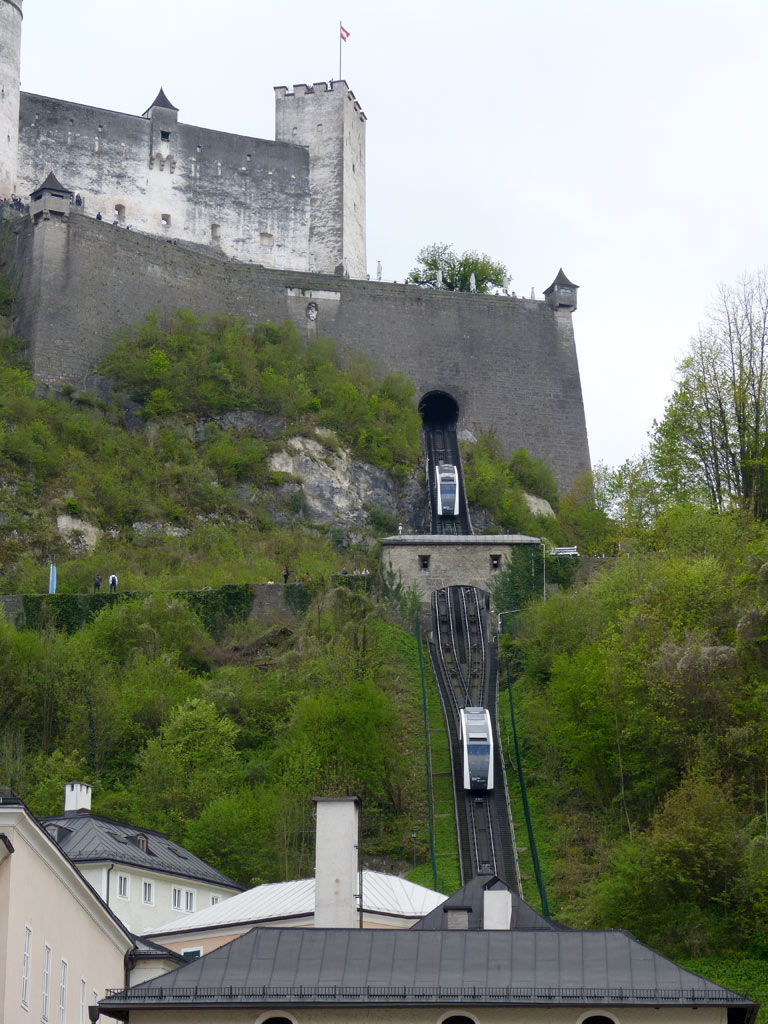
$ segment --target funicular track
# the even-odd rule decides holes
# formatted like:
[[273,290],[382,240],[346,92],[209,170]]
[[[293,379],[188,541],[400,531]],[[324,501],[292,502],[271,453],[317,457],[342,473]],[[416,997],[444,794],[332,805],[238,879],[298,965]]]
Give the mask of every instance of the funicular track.
[[[520,881],[503,764],[498,737],[497,712],[497,672],[496,645],[488,635],[488,594],[472,586],[453,586],[432,592],[432,635],[429,652],[450,741],[452,777],[462,885],[479,874],[492,873],[501,877],[519,893]],[[465,497],[456,429],[453,423],[434,422],[425,427],[432,533],[468,535],[472,532]],[[466,706],[483,706],[489,709],[494,737],[494,789],[486,792],[464,790],[462,752],[459,736],[459,710]],[[460,488],[460,515],[452,519],[436,516],[435,467],[439,462],[448,462],[458,467]]]
[[[424,428],[425,442],[427,457],[427,473],[431,515],[431,533],[436,534],[448,534],[467,535],[472,533],[468,510],[465,498],[459,448],[455,425],[449,422],[435,422]],[[460,504],[458,517],[437,517],[437,496],[435,492],[435,470],[439,462],[446,462],[456,466],[459,474],[459,482]]]

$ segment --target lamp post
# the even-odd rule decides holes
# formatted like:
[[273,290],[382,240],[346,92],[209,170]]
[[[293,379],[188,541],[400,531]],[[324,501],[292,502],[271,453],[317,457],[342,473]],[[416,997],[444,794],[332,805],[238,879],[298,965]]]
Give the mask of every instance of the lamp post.
[[519,613],[522,610],[518,609],[510,609],[512,610],[507,610],[497,613],[497,631],[500,636],[501,633],[501,622],[502,616],[507,615]]
[[413,843],[413,867],[416,868],[416,856],[417,854],[416,845],[419,829],[417,826],[413,826],[411,830],[411,836]]

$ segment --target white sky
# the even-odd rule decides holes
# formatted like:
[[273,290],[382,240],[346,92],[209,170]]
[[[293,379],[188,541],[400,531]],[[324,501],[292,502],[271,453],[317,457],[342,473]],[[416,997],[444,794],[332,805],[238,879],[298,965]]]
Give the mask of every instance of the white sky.
[[768,77],[768,2],[764,0],[581,0],[443,0],[355,2],[334,10],[316,0],[120,0],[23,0],[22,89],[135,114],[147,109],[161,84],[184,122],[267,138],[274,138],[273,87],[339,77],[338,19],[352,33],[343,48],[343,74],[367,115],[368,259],[372,277],[380,258],[385,279],[403,280],[423,244],[450,241],[460,250],[476,248],[507,264],[518,294],[539,296],[561,267],[582,288],[574,320],[592,458],[616,465],[640,451],[672,388],[674,368],[719,284],[765,264]]

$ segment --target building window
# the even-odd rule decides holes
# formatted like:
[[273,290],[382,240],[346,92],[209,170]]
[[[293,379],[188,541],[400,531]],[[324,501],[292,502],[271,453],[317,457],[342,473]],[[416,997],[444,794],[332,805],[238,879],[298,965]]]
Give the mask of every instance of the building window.
[[66,1024],[67,1004],[67,982],[68,966],[66,961],[62,960],[60,966],[59,1004],[59,1024]]
[[24,1008],[28,1008],[29,1004],[29,990],[31,951],[32,931],[27,925],[25,928],[23,957],[21,1003]]
[[119,873],[118,878],[118,897],[124,899],[129,899],[129,880],[128,876]]
[[202,947],[196,947],[192,948],[181,949],[181,954],[184,959],[192,961],[198,959],[202,954]]
[[211,223],[211,242],[219,242],[221,235],[221,230],[220,225],[216,223]]
[[420,569],[424,571],[429,570],[430,559],[430,555],[419,555],[419,561]]
[[80,985],[80,1001],[79,1024],[87,1024],[87,985],[85,979],[81,978]]
[[153,883],[149,881],[144,880],[142,884],[142,894],[143,903],[149,905],[154,905]]
[[172,906],[174,910],[182,910],[182,889],[173,886],[172,893]]
[[120,222],[124,222],[126,214],[126,210],[125,205],[121,204],[116,204],[114,209],[115,219]]
[[217,895],[212,894],[210,898],[210,902],[211,906],[213,906],[218,905],[220,901],[220,897]]
[[171,223],[171,215],[166,213],[161,214],[161,225],[164,227],[169,227]]
[[499,555],[490,555],[490,563],[491,571],[495,572],[499,570],[500,566],[501,556]]
[[161,141],[165,142],[169,142],[171,134],[170,130],[161,130],[160,135]]
[[184,897],[185,895],[185,912],[191,913],[195,911],[195,891],[191,890],[185,890]]
[[50,984],[51,956],[52,952],[51,947],[46,944],[44,950],[43,969],[42,992],[42,1002],[41,1017],[44,1022],[49,1020]]
[[267,232],[260,232],[260,245],[267,247],[272,247],[274,244],[274,237],[271,233]]

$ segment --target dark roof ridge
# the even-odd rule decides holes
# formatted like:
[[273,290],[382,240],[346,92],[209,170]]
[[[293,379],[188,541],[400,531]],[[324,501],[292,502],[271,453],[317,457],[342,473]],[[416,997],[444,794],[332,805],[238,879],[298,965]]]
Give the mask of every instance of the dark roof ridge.
[[39,820],[44,823],[63,822],[86,819],[90,818],[110,824],[119,826],[135,830],[140,833],[144,833],[157,836],[175,843],[175,845],[181,845],[172,840],[169,834],[150,828],[142,826],[138,826],[128,822],[124,822],[98,815],[89,811],[87,812],[62,813],[61,815],[57,815],[42,817]]

